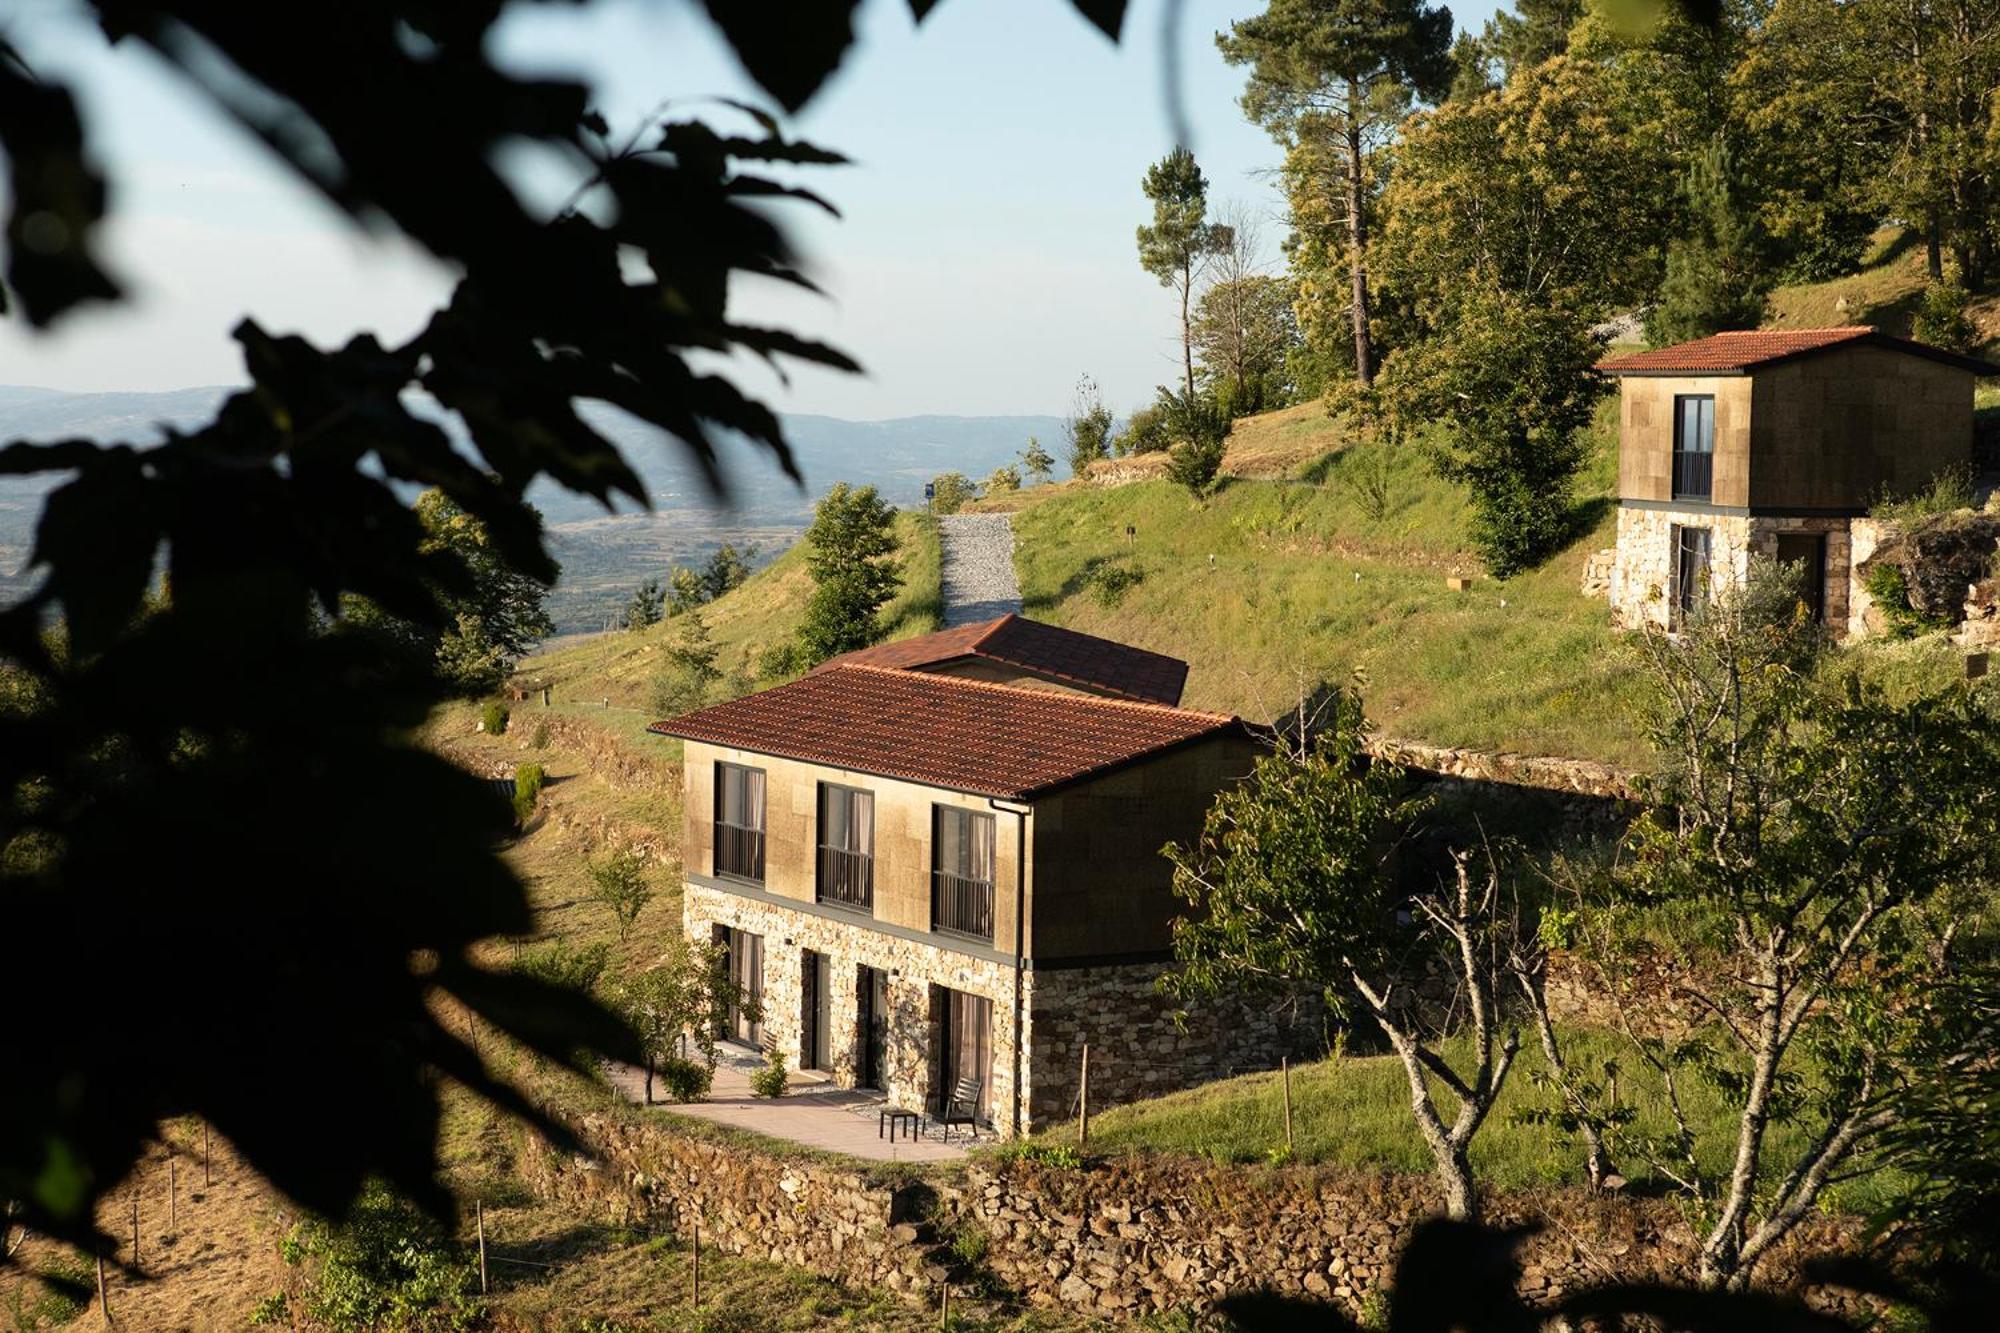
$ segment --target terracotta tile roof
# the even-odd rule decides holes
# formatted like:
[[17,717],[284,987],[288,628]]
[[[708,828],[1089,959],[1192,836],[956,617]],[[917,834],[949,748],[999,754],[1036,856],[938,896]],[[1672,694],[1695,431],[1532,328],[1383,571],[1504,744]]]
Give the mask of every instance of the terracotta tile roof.
[[1981,375],[2000,375],[2000,366],[1884,333],[1870,325],[1817,329],[1766,329],[1725,332],[1668,347],[1601,360],[1596,368],[1611,375],[1733,374],[1841,346],[1860,343],[1884,347],[1948,364]]
[[882,644],[831,659],[821,670],[844,665],[866,665],[916,670],[976,657],[1062,682],[1131,699],[1170,705],[1180,702],[1189,666],[1179,659],[1009,613],[997,619],[954,628],[919,637]]
[[657,733],[976,794],[1012,799],[1026,798],[1193,740],[1242,729],[1243,724],[1229,716],[1093,696],[1015,687],[894,668],[851,664],[818,671],[784,685],[650,726]]

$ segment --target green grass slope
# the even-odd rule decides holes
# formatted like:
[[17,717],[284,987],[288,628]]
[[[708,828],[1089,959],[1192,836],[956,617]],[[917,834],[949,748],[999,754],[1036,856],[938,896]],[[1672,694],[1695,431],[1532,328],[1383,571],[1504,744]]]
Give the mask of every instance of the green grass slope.
[[[1240,423],[1227,470],[1290,455],[1277,476],[1230,476],[1215,494],[1198,502],[1163,479],[1107,488],[1074,483],[1025,493],[1015,514],[1016,558],[1028,615],[1186,658],[1192,665],[1186,703],[1263,719],[1277,715],[1295,697],[1298,681],[1364,676],[1369,711],[1388,735],[1436,743],[1636,762],[1642,753],[1631,706],[1638,685],[1635,664],[1610,631],[1607,604],[1577,591],[1587,554],[1611,543],[1615,412],[1608,401],[1592,430],[1593,456],[1580,485],[1579,536],[1544,568],[1504,581],[1477,576],[1469,590],[1449,590],[1446,576],[1478,573],[1480,563],[1464,542],[1468,516],[1462,491],[1435,479],[1416,445],[1353,440],[1315,404]],[[1114,599],[1104,594],[1106,570],[1125,570],[1138,581]]]

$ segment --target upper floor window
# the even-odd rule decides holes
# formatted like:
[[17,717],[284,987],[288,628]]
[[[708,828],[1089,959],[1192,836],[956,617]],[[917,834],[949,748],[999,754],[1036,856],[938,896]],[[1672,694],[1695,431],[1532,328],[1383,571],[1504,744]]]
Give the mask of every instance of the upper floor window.
[[995,860],[995,822],[992,815],[939,804],[933,807],[933,929],[991,941],[994,932],[993,919]]
[[764,880],[765,773],[760,769],[720,762],[715,765],[715,784],[713,861],[714,873],[758,882]]
[[872,908],[873,832],[873,794],[868,791],[821,782],[818,789],[818,900],[864,909]]
[[1673,467],[1673,499],[1707,501],[1712,498],[1714,446],[1714,399],[1712,395],[1676,395],[1675,400]]

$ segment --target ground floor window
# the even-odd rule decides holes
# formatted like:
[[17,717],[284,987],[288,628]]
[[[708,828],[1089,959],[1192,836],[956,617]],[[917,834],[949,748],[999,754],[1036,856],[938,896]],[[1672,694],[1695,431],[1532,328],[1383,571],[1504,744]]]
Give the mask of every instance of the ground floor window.
[[1711,532],[1708,528],[1674,525],[1672,529],[1673,555],[1673,627],[1680,628],[1708,594],[1711,565]]
[[1825,620],[1827,541],[1825,533],[1792,532],[1778,534],[1776,540],[1776,559],[1780,564],[1798,567],[1801,579],[1800,595],[1813,622],[1819,623]]
[[759,1020],[764,990],[764,941],[762,936],[719,924],[714,929],[714,943],[724,952],[727,974],[744,1002],[731,1005],[723,1015],[718,1035],[725,1039],[761,1048],[764,1032]]
[[938,1080],[936,1094],[937,1108],[942,1115],[948,1101],[964,1096],[971,1098],[981,1122],[991,1124],[993,1099],[992,1081],[992,1004],[988,998],[939,987],[938,1020]]

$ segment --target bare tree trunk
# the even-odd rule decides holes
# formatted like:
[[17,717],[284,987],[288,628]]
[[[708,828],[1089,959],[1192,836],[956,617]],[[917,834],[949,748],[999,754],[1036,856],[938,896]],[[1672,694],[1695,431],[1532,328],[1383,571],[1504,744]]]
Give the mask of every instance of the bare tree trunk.
[[1365,180],[1362,138],[1359,120],[1360,90],[1355,81],[1350,80],[1346,134],[1347,162],[1347,202],[1350,270],[1352,291],[1351,315],[1353,327],[1357,382],[1365,386],[1372,384],[1374,373],[1372,340],[1369,328],[1370,309],[1366,263],[1367,231],[1363,213]]
[[1585,1141],[1587,1178],[1593,1188],[1603,1188],[1614,1171],[1597,1118],[1575,1085],[1550,1016],[1543,984],[1543,962],[1532,971],[1517,965],[1515,972],[1534,1018],[1541,1047],[1558,1090]]
[[1926,245],[1926,270],[1931,282],[1943,282],[1942,245],[1942,225],[1936,213],[1932,211],[1927,217],[1925,225]]
[[1186,395],[1191,405],[1194,395],[1194,383],[1192,365],[1192,336],[1190,312],[1191,293],[1194,279],[1193,265],[1191,259],[1183,268],[1181,286],[1181,318],[1183,342]]

